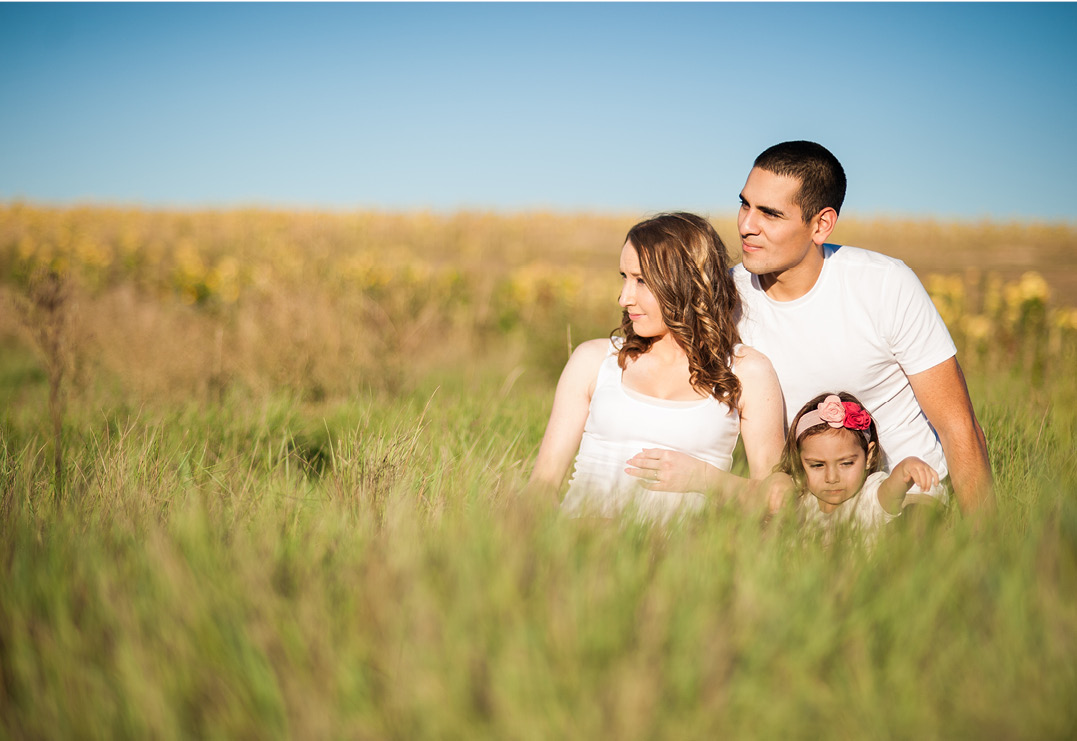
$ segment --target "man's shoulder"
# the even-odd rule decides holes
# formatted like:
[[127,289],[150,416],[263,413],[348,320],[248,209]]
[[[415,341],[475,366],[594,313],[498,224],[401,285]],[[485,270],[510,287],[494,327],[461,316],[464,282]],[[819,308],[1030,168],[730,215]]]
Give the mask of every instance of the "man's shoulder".
[[841,275],[844,282],[853,281],[853,285],[880,286],[896,280],[903,284],[913,281],[920,282],[916,275],[901,259],[870,250],[846,245],[829,245],[825,246],[825,257],[828,271]]
[[861,266],[875,266],[883,268],[906,267],[904,262],[898,258],[874,251],[849,245],[825,244],[824,257],[836,265]]

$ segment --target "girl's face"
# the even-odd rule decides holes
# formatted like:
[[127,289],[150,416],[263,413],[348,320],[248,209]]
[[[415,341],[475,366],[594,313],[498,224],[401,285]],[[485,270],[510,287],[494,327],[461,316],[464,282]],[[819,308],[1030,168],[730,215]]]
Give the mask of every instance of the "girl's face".
[[663,320],[658,301],[644,281],[641,271],[637,250],[630,242],[626,242],[622,250],[620,261],[620,268],[623,284],[619,299],[619,305],[628,312],[635,333],[641,337],[659,337],[667,333],[668,329]]
[[[809,436],[800,443],[800,457],[805,473],[807,488],[820,501],[820,510],[830,512],[860,491],[867,476],[867,455],[855,436],[860,432],[839,428]],[[869,443],[870,450],[874,443]]]

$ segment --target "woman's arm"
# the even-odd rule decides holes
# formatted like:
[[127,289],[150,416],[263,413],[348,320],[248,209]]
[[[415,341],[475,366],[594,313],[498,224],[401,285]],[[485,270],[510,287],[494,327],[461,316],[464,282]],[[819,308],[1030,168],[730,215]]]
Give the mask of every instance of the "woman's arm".
[[783,395],[777,376],[769,359],[761,353],[749,347],[743,347],[741,356],[737,358],[735,367],[742,386],[740,411],[741,423],[740,427],[751,478],[760,479],[767,477],[779,462],[785,438],[784,430],[785,416]]
[[741,430],[751,481],[741,496],[750,499],[752,505],[761,506],[765,504],[769,513],[775,513],[796,496],[796,489],[791,476],[775,470],[780,460],[785,441],[785,411],[783,394],[777,376],[768,357],[752,348],[743,346],[741,356],[737,358],[736,371],[742,383],[741,412]]
[[892,515],[900,514],[907,492],[915,484],[926,492],[939,484],[939,475],[927,462],[915,457],[908,457],[897,464],[889,475],[880,485],[877,496],[880,504],[885,511]]
[[560,493],[560,488],[580,445],[599,368],[609,349],[609,339],[597,339],[581,343],[571,355],[559,379],[549,420],[527,487],[528,492],[537,492],[557,503]]

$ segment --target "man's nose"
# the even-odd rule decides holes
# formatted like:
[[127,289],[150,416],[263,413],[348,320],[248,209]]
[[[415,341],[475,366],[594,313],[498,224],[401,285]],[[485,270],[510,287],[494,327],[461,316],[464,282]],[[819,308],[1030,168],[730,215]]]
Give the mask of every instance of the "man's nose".
[[757,219],[756,212],[751,209],[743,209],[740,213],[738,220],[738,230],[741,235],[748,235],[757,233]]

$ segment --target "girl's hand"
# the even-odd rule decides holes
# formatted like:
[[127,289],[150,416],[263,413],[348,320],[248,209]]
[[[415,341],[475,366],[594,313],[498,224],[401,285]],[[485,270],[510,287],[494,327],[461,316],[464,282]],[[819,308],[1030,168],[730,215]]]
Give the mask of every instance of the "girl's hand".
[[921,490],[926,492],[938,485],[940,481],[938,473],[926,462],[916,457],[909,457],[901,461],[894,469],[892,475],[898,477],[906,486],[906,491],[914,485],[918,486]]
[[880,504],[886,512],[892,515],[900,515],[908,490],[914,485],[919,486],[922,491],[928,491],[939,484],[939,477],[937,472],[923,460],[913,457],[909,457],[899,462],[893,469],[890,475],[881,484],[877,495]]
[[704,492],[707,488],[707,475],[708,463],[684,453],[663,449],[645,449],[627,461],[626,473],[639,479],[642,487],[655,491],[682,492]]

